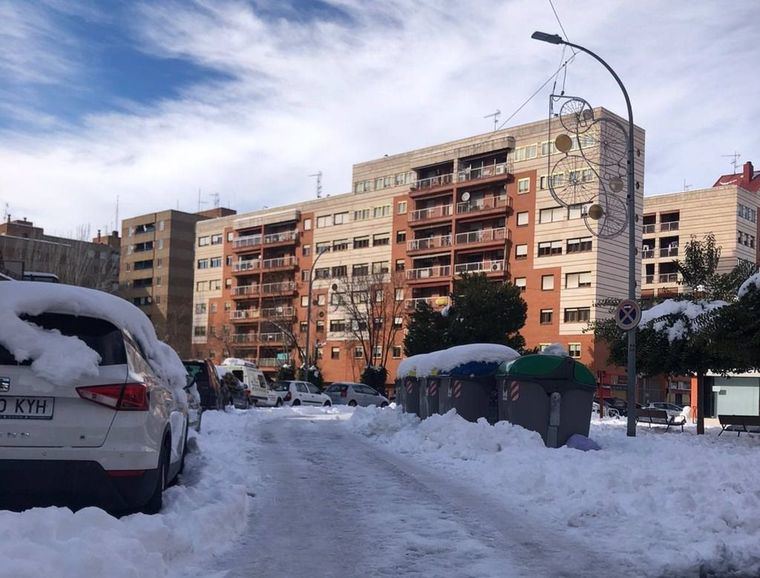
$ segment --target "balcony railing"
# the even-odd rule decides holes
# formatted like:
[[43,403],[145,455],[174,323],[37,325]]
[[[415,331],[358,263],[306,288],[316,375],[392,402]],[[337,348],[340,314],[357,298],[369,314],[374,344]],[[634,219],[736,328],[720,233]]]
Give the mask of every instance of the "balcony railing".
[[243,248],[257,246],[262,243],[262,236],[258,234],[257,235],[241,236],[234,240],[233,241],[233,249]]
[[407,242],[407,251],[414,251],[450,247],[452,243],[452,234],[442,235],[412,240]]
[[260,268],[261,260],[249,260],[247,261],[239,261],[233,264],[233,272],[242,272],[254,270],[258,270]]
[[668,257],[677,256],[678,254],[678,246],[670,246],[672,247],[661,248],[659,253],[660,257]]
[[676,273],[668,273],[664,274],[660,274],[659,277],[659,283],[677,283],[678,279],[678,274]]
[[269,319],[282,319],[291,318],[295,316],[295,311],[293,307],[289,306],[281,306],[277,307],[262,308],[260,311],[261,317]]
[[423,221],[446,217],[452,215],[452,204],[440,205],[416,210],[409,213],[409,221],[414,222]]
[[250,285],[241,285],[233,288],[232,292],[233,296],[237,296],[258,295],[260,286],[257,284],[252,284]]
[[475,231],[456,234],[456,245],[471,244],[503,240],[506,238],[506,228],[493,228],[491,229],[483,229]]
[[426,302],[432,307],[442,307],[449,304],[449,297],[445,296],[435,296],[431,297],[426,297],[410,298],[404,301],[408,309],[415,309],[417,304],[421,302]]
[[294,266],[298,263],[294,256],[285,256],[283,257],[267,259],[263,260],[261,265],[262,269],[270,269],[290,267]]
[[246,309],[230,310],[229,313],[229,318],[232,320],[236,320],[255,319],[259,317],[260,313],[259,309],[250,308]]
[[670,222],[662,222],[660,225],[660,231],[665,232],[670,231],[674,231],[679,230],[679,221],[672,221]]
[[285,242],[291,242],[296,240],[298,235],[297,231],[286,231],[284,232],[268,234],[264,235],[263,240],[264,244],[271,244]]
[[419,190],[434,188],[449,185],[454,182],[454,173],[449,173],[447,174],[434,176],[423,179],[417,180],[414,187]]
[[644,284],[654,284],[654,275],[646,275],[644,278]]
[[646,234],[650,234],[655,233],[656,229],[656,224],[644,224],[643,227],[643,233]]
[[406,276],[407,280],[418,280],[445,277],[449,277],[451,274],[451,267],[448,265],[436,265],[436,266],[412,269],[406,270]]
[[487,260],[485,261],[469,263],[457,264],[454,267],[455,274],[467,273],[496,272],[504,271],[505,265],[503,260]]
[[237,333],[232,335],[233,341],[235,343],[255,343],[264,344],[274,342],[282,342],[286,341],[286,336],[284,332],[266,333],[255,333]]
[[259,358],[257,362],[257,367],[262,367],[273,368],[278,366],[278,362],[277,358]]
[[460,182],[482,179],[507,174],[509,171],[509,162],[502,162],[472,168],[468,167],[458,172],[457,179]]
[[506,208],[509,204],[508,198],[504,195],[499,197],[486,197],[478,199],[474,199],[457,203],[457,213],[459,214],[491,210],[501,208]]
[[654,258],[654,249],[652,248],[646,248],[642,249],[642,258],[645,259],[649,259]]
[[285,293],[294,291],[296,286],[294,281],[287,281],[283,282],[261,284],[261,293],[265,295],[270,294]]

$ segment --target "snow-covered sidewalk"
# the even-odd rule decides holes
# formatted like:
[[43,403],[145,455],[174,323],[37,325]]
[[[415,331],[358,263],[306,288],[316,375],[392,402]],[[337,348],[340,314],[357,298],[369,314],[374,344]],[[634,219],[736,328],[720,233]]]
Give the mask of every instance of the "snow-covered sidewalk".
[[692,427],[683,433],[639,426],[637,438],[626,438],[624,420],[593,421],[590,436],[604,448],[600,451],[583,452],[566,448],[546,449],[537,434],[508,424],[468,423],[453,413],[422,420],[393,409],[358,408],[346,426],[384,446],[448,473],[454,479],[471,481],[485,493],[507,503],[535,519],[543,520],[546,527],[592,545],[594,551],[608,553],[609,575],[634,572],[638,575],[698,575],[701,569],[721,575],[756,575],[760,570],[760,492],[756,476],[760,468],[760,438],[753,436],[717,435],[718,429],[696,437]]
[[163,512],[154,516],[138,514],[117,519],[96,508],[87,508],[75,513],[65,508],[40,508],[18,513],[0,511],[0,576],[37,578],[41,576],[71,577],[96,576],[146,578],[170,575],[201,565],[211,553],[217,553],[229,548],[238,532],[245,527],[249,507],[248,484],[255,484],[257,474],[238,441],[240,432],[251,422],[245,412],[205,412],[203,418],[203,432],[196,438],[200,450],[189,454],[180,484],[165,491]]

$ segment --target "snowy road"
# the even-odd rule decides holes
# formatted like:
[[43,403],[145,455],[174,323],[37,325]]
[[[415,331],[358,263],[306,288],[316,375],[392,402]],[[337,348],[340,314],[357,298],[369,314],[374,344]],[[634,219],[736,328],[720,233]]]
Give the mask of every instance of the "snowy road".
[[248,449],[248,460],[254,460],[261,477],[244,535],[226,555],[210,560],[207,568],[197,575],[262,576],[585,576],[608,575],[610,567],[577,543],[568,543],[561,534],[528,522],[527,513],[509,510],[503,503],[488,499],[482,492],[383,449],[343,427],[339,415],[301,409],[305,416],[286,410],[274,411],[265,419],[255,418],[256,426],[245,428],[246,439],[236,440]]

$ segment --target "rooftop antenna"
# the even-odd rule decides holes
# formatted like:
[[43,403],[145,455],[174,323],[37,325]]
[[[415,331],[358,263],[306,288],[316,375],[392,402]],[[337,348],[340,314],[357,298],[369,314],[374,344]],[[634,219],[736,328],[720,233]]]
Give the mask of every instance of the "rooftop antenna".
[[114,231],[119,231],[119,196],[117,193],[116,197],[115,212],[115,218]]
[[212,193],[208,195],[212,198],[213,202],[213,207],[215,208],[219,208],[220,204],[220,194],[218,193]]
[[739,161],[738,160],[741,156],[741,154],[735,151],[733,154],[725,155],[721,155],[722,157],[731,158],[733,159],[730,162],[734,169],[733,174],[737,174],[738,170]]
[[204,201],[202,201],[201,193],[201,189],[199,187],[198,192],[198,212],[202,211],[201,210],[202,205],[207,203]]
[[687,182],[685,178],[683,181],[683,191],[686,192],[691,188],[691,184],[687,184]]
[[320,169],[317,173],[311,174],[307,176],[316,177],[316,196],[318,199],[322,198],[322,178],[323,174]]
[[486,115],[482,118],[486,119],[489,118],[493,118],[493,130],[496,131],[498,126],[499,118],[501,114],[501,112],[498,108],[494,113]]

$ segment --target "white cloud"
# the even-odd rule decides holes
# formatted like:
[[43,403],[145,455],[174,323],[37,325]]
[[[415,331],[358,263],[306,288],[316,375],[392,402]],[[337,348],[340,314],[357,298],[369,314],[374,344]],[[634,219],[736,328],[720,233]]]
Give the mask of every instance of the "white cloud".
[[[223,202],[245,211],[313,196],[314,184],[308,175],[321,168],[326,193],[348,192],[352,163],[489,130],[489,120],[481,118],[497,108],[509,114],[558,66],[560,49],[530,40],[532,30],[559,31],[547,2],[534,1],[415,2],[398,0],[380,3],[341,0],[332,3],[348,16],[333,22],[289,21],[258,16],[246,2],[149,3],[136,8],[132,30],[141,49],[151,54],[183,58],[230,74],[233,81],[192,87],[177,98],[121,113],[88,117],[82,127],[39,134],[0,134],[1,200],[10,202],[12,214],[31,218],[48,228],[66,230],[86,221],[98,228],[113,220],[114,200],[121,196],[121,217],[174,206],[195,211],[198,190],[221,193]],[[755,19],[749,4],[727,11],[721,2],[612,2],[597,0],[580,3],[555,1],[571,39],[597,51],[615,67],[631,92],[637,124],[647,129],[647,193],[678,190],[684,177],[695,186],[708,186],[729,165],[719,156],[737,149],[760,162],[760,139],[751,127],[758,116],[758,81],[752,71],[758,55],[751,24]],[[567,90],[623,114],[623,99],[608,73],[588,58],[579,57],[569,68]],[[548,87],[509,124],[546,117]],[[70,76],[72,64],[52,58],[44,74],[51,78]],[[23,63],[12,69],[24,78]]]

